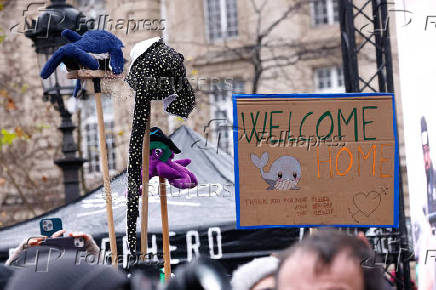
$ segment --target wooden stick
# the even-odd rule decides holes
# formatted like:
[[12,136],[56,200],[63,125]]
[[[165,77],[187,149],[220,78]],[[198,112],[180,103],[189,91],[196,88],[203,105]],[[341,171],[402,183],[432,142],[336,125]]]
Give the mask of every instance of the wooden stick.
[[161,211],[162,225],[163,248],[164,263],[164,267],[165,279],[167,281],[170,279],[171,275],[170,252],[169,247],[169,232],[168,213],[167,204],[166,187],[165,178],[159,176],[160,192]]
[[95,92],[95,97],[97,114],[98,120],[99,140],[101,167],[103,170],[103,179],[106,201],[106,207],[108,227],[110,242],[110,247],[112,255],[112,265],[117,269],[118,260],[117,247],[116,240],[113,217],[112,204],[112,197],[111,192],[109,170],[108,165],[107,154],[106,139],[102,103],[101,96],[100,79],[96,78],[93,79]]
[[123,74],[114,75],[111,71],[95,70],[89,70],[79,69],[81,70],[77,70],[69,71],[67,73],[67,78],[70,79],[94,79],[96,78],[103,79],[101,78],[112,79],[122,78],[126,76]]
[[149,184],[149,171],[150,137],[150,128],[151,116],[149,111],[149,117],[147,121],[146,128],[143,141],[142,160],[142,192],[141,215],[141,260],[144,261],[147,255],[148,247],[147,238],[148,216],[148,206]]

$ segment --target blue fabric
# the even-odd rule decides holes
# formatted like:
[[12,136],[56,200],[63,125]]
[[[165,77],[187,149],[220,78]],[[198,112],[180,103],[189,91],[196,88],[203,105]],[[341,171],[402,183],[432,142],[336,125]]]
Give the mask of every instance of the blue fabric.
[[82,88],[81,83],[79,79],[77,79],[75,88],[74,89],[73,93],[73,97],[77,97],[78,93],[81,89]]
[[[99,69],[99,63],[90,53],[96,54],[109,53],[110,57],[110,64],[114,74],[121,74],[123,71],[124,61],[122,49],[124,46],[122,42],[114,35],[108,31],[100,30],[92,30],[87,32],[82,36],[75,32],[67,29],[62,32],[62,37],[71,42],[59,48],[47,62],[42,69],[40,76],[44,79],[48,78],[62,61],[68,65],[72,63],[78,64],[92,70],[96,70]],[[78,80],[73,96],[76,96],[80,88],[80,83]]]

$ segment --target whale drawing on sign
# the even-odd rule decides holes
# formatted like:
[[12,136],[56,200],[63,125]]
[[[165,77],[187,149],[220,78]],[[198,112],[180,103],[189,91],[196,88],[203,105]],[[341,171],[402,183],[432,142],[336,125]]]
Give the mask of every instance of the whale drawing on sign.
[[261,175],[262,177],[269,186],[266,190],[298,190],[297,184],[302,179],[300,162],[292,156],[282,156],[277,159],[273,162],[269,171],[267,172],[264,171],[264,167],[267,165],[269,158],[268,152],[264,152],[260,158],[252,152],[250,156],[253,163],[256,167],[260,169]]

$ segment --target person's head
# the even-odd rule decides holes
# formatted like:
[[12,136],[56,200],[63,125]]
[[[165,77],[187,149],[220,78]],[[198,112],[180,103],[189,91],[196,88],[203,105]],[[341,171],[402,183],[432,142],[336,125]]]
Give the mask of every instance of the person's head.
[[303,290],[309,289],[350,290],[356,290],[383,289],[385,284],[382,272],[374,263],[375,256],[373,251],[361,240],[353,236],[349,236],[338,231],[327,230],[323,230],[315,233],[284,252],[280,259],[279,266],[276,277],[277,290],[292,290],[296,289]]
[[275,289],[275,280],[274,276],[278,266],[278,258],[270,256],[266,257],[255,259],[248,263],[241,266],[233,272],[231,284],[232,284],[232,289],[237,290],[260,290]]
[[213,289],[228,290],[232,289],[224,268],[218,263],[216,261],[204,258],[199,258],[189,263],[178,267],[175,272],[175,277],[171,279],[165,286],[164,290],[215,290]]
[[36,265],[24,267],[15,271],[14,276],[9,280],[6,290],[43,290],[47,289],[56,290],[88,290],[101,289],[120,290],[129,289],[129,282],[126,276],[117,271],[112,267],[108,265],[103,265],[82,263],[78,264],[75,259],[67,258],[58,259],[47,264],[48,267],[43,267],[35,268]]

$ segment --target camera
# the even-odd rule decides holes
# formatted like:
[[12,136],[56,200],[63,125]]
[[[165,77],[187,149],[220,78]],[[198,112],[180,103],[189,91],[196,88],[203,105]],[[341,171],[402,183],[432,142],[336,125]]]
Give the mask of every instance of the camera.
[[53,221],[51,220],[42,220],[42,227],[44,231],[52,231],[53,229]]
[[74,246],[77,248],[84,248],[85,246],[85,242],[83,237],[75,237],[73,243],[74,241]]

